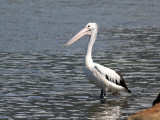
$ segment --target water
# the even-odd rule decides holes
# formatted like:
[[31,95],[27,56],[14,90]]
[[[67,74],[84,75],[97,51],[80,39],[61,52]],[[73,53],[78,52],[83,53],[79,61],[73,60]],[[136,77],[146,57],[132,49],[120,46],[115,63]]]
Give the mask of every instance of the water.
[[[80,0],[82,1],[42,0],[36,1],[32,0],[28,1],[24,0],[19,1],[17,0],[12,1],[8,0],[3,0],[0,5],[0,76],[0,119],[49,119],[106,119],[110,120],[125,119],[134,112],[152,106],[152,102],[157,96],[160,89],[159,73],[160,65],[160,51],[159,47],[160,31],[159,15],[160,11],[160,2],[155,0],[151,2],[149,0],[145,1],[107,1],[103,0],[99,1],[88,1]],[[111,93],[107,93],[107,101],[99,101],[100,89],[96,87],[86,79],[83,73],[83,60],[86,44],[87,36],[73,45],[64,49],[62,47],[67,41],[90,21],[94,21],[98,23],[99,29],[96,43],[93,48],[93,57],[94,61],[108,67],[121,72],[125,80],[127,85],[133,94],[127,94],[123,93],[117,97],[113,96]]]

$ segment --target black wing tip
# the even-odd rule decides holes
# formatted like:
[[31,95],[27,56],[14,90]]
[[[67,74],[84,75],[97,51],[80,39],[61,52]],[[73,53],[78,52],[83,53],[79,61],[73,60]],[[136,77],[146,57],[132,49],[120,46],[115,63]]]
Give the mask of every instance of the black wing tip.
[[128,89],[127,88],[128,93],[130,93],[132,92]]
[[126,88],[127,92],[130,93],[132,92],[130,91],[125,83],[125,82],[122,76],[119,72],[116,71],[117,74],[121,77],[120,84],[122,87]]

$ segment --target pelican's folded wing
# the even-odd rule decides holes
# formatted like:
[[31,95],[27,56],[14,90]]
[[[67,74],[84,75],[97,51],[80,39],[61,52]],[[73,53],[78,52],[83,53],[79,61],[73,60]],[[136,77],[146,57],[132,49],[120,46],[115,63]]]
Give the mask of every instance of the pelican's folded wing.
[[120,73],[113,70],[109,68],[103,66],[99,64],[95,63],[95,64],[94,68],[103,75],[104,75],[107,80],[115,84],[123,87],[127,89],[126,90],[130,93],[132,92],[130,91],[125,83],[125,82],[121,74]]

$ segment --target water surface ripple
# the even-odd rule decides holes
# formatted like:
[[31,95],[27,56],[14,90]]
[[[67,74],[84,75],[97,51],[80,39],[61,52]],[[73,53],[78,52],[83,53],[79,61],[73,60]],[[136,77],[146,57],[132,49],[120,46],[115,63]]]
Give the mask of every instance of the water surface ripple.
[[[94,61],[121,72],[124,76],[126,83],[133,93],[130,95],[121,93],[121,96],[115,97],[112,94],[108,93],[106,101],[100,101],[99,98],[100,89],[96,87],[86,79],[83,73],[83,63],[84,49],[82,53],[74,53],[70,55],[68,53],[55,55],[50,53],[30,53],[26,52],[20,53],[10,53],[4,52],[0,53],[0,72],[1,76],[0,81],[0,102],[0,118],[6,119],[11,118],[20,119],[24,118],[31,119],[82,119],[86,118],[91,119],[123,119],[138,110],[145,108],[150,107],[159,90],[160,81],[159,80],[160,56],[159,43],[158,41],[159,37],[157,34],[159,30],[153,28],[151,33],[149,29],[135,29],[137,30],[118,29],[102,30],[100,36],[107,35],[109,40],[100,39],[94,47],[93,57]],[[98,48],[95,47],[99,45],[105,46],[103,45],[109,46],[104,49]],[[67,50],[72,48],[67,48]]]

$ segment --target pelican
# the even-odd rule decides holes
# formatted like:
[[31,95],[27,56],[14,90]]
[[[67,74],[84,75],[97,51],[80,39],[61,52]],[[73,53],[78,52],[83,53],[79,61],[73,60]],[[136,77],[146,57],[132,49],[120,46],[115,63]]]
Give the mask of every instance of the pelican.
[[86,36],[90,36],[86,50],[84,61],[84,72],[86,76],[87,80],[88,79],[98,87],[101,89],[100,98],[101,99],[105,99],[106,95],[106,92],[111,92],[116,95],[121,94],[118,92],[122,91],[126,91],[125,92],[131,93],[131,92],[128,88],[121,74],[120,73],[109,68],[103,66],[99,64],[93,62],[91,54],[92,52],[92,48],[94,43],[96,39],[98,29],[98,25],[95,23],[88,23],[86,26],[69,41],[62,47],[64,47],[68,46],[80,39],[82,37],[88,35]]

